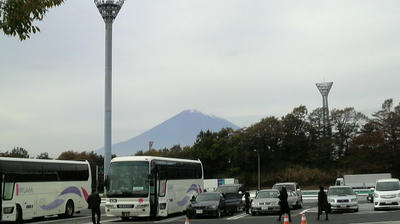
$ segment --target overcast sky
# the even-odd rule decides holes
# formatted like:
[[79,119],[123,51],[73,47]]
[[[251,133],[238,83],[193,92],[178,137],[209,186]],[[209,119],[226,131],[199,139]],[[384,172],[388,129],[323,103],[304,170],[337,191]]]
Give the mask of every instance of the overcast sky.
[[[322,97],[315,86],[315,82],[334,81],[329,97],[329,109],[353,106],[356,110],[367,113],[377,111],[385,99],[393,98],[396,106],[399,102],[400,64],[400,0],[352,0],[276,1],[260,0],[127,0],[113,25],[113,115],[112,138],[115,143],[134,137],[186,109],[194,109],[226,119],[242,127],[249,126],[263,117],[274,115],[279,117],[288,113],[296,106],[305,105],[310,111],[322,105]],[[44,151],[55,157],[65,150],[83,151],[96,149],[103,146],[104,130],[104,23],[93,1],[67,0],[63,6],[50,10],[43,22],[38,23],[42,31],[23,42],[14,37],[7,37],[0,33],[0,151],[4,152],[15,147],[25,147],[32,157]]]

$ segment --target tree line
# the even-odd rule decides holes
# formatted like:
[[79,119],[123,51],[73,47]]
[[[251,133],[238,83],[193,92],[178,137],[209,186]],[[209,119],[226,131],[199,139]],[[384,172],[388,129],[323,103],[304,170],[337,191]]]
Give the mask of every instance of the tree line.
[[336,178],[344,174],[389,172],[396,176],[400,175],[400,163],[398,159],[400,155],[400,104],[394,107],[392,98],[383,102],[380,110],[374,113],[369,117],[351,107],[340,109],[334,109],[330,111],[330,121],[331,129],[327,134],[324,130],[322,108],[318,108],[310,112],[302,105],[293,109],[293,111],[280,118],[273,116],[267,117],[248,127],[237,130],[227,128],[217,132],[203,131],[199,133],[193,146],[182,147],[177,145],[159,150],[140,151],[135,155],[148,155],[195,159],[200,159],[204,164],[205,178],[213,178],[232,177],[239,178],[240,182],[250,187],[257,186],[258,155],[260,156],[261,176],[261,186],[270,187],[276,182],[285,181],[296,181],[305,186],[332,185]]
[[[236,130],[228,128],[223,129],[218,132],[202,131],[198,134],[193,146],[184,146],[176,145],[170,148],[158,149],[152,149],[148,151],[139,151],[134,155],[142,155],[194,159],[200,159],[203,163],[205,178],[216,178],[231,177],[238,178],[240,182],[249,187],[257,186],[258,155],[260,157],[261,175],[261,186],[270,188],[275,182],[286,181],[295,181],[304,186],[330,185],[334,183],[335,178],[344,174],[389,172],[396,176],[400,175],[400,163],[398,159],[400,155],[400,104],[394,107],[392,98],[384,101],[380,109],[369,117],[351,107],[340,109],[334,109],[330,111],[330,119],[331,129],[327,134],[324,130],[322,108],[318,108],[310,112],[302,105],[295,108],[289,113],[281,117],[269,116],[250,126]],[[65,151],[57,159],[75,160],[80,159],[87,159],[93,166],[103,167],[103,156],[92,152],[83,152]],[[5,156],[29,158],[27,151],[22,148],[14,148],[11,152],[0,153],[0,156]],[[35,158],[49,159],[47,153],[41,153]]]

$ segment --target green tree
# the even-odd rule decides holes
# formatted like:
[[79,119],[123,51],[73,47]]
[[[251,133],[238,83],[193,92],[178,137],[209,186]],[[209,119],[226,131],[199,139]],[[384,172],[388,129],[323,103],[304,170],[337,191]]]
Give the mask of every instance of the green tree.
[[392,150],[399,150],[400,144],[400,104],[393,109],[393,99],[386,99],[382,105],[382,109],[377,112],[373,114],[373,118],[372,120],[384,133],[386,142]]
[[14,147],[16,148],[13,148],[11,152],[8,151],[2,154],[4,155],[1,155],[5,157],[22,158],[29,158],[29,154],[28,154],[27,150],[23,149],[25,148],[18,147]]
[[64,2],[64,0],[0,0],[0,29],[7,35],[18,36],[21,41],[26,39],[30,37],[30,34],[35,33],[40,31],[39,27],[33,24],[36,21],[41,21],[44,17],[48,10],[53,7],[58,6]]
[[281,160],[288,162],[289,164],[304,163],[304,160],[299,160],[299,158],[303,158],[307,155],[310,148],[309,145],[309,124],[307,120],[308,109],[304,106],[300,106],[293,109],[293,111],[282,118],[283,136],[284,134],[283,140],[281,156]]
[[35,157],[37,158],[35,159],[51,159],[48,154],[47,152],[43,152],[45,153],[41,153]]
[[366,116],[360,112],[355,111],[352,107],[341,109],[335,109],[331,111],[331,123],[333,130],[333,140],[335,143],[334,157],[337,159],[343,157],[345,153],[348,149],[352,139],[358,135],[362,126],[367,120]]

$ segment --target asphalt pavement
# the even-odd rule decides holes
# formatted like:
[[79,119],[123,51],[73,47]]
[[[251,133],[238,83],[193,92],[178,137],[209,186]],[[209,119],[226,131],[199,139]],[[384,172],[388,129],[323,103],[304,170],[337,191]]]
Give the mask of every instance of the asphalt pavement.
[[[303,213],[306,213],[307,224],[320,223],[343,224],[400,224],[400,210],[384,211],[373,211],[373,203],[368,203],[363,195],[363,197],[359,197],[359,212],[349,212],[329,214],[329,220],[325,221],[323,215],[321,220],[317,220],[317,205],[315,200],[306,200],[302,209],[293,210],[291,211],[292,219],[292,223],[297,224],[301,224],[301,217]],[[225,216],[219,219],[213,218],[202,218],[189,220],[189,223],[193,224],[255,224],[278,223],[283,223],[283,217],[281,222],[277,222],[278,215],[268,215],[252,216],[242,212],[229,216]],[[127,221],[122,221],[119,217],[115,217],[102,215],[101,223],[118,224],[134,223],[139,224],[165,223],[170,224],[185,224],[186,215],[178,214],[166,218],[158,219],[134,219]],[[47,217],[41,220],[31,220],[25,223],[32,223],[49,224],[54,223],[67,224],[91,224],[91,215],[90,210],[85,210],[71,218],[62,219],[57,217]]]

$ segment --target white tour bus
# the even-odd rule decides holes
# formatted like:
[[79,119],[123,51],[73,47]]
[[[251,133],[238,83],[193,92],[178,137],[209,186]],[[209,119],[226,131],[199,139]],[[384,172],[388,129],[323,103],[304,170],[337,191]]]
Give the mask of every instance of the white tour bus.
[[106,188],[106,198],[105,210],[107,215],[120,216],[122,220],[126,220],[130,217],[147,217],[166,216],[169,214],[185,211],[193,195],[197,195],[203,191],[203,168],[200,160],[192,160],[169,158],[145,156],[128,156],[126,157],[117,157],[112,159],[107,177],[105,182]]
[[1,194],[0,207],[0,221],[15,221],[20,224],[23,220],[57,214],[69,217],[73,215],[74,211],[78,211],[87,208],[86,200],[91,191],[91,174],[89,162],[54,160],[28,159],[24,159],[0,157],[0,190]]

